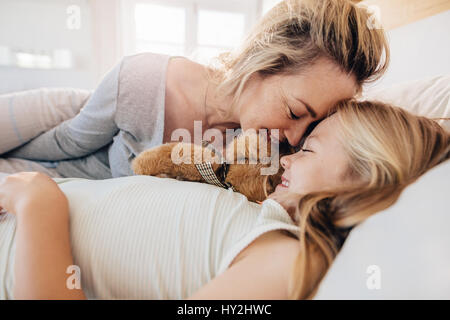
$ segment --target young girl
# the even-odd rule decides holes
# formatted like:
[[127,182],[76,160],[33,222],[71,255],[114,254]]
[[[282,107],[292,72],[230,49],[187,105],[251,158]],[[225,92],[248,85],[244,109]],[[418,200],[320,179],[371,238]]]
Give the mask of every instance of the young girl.
[[339,104],[336,113],[319,123],[308,137],[299,152],[282,158],[283,181],[271,196],[260,205],[248,202],[243,195],[211,185],[145,176],[135,176],[104,180],[56,179],[59,185],[43,174],[23,173],[8,176],[0,184],[0,206],[9,211],[0,220],[0,272],[2,298],[80,299],[84,298],[107,299],[300,299],[313,297],[317,287],[352,228],[370,216],[394,203],[405,188],[432,167],[450,158],[450,135],[432,120],[412,115],[404,110],[379,103],[350,101]]
[[[30,128],[20,119],[39,118],[44,107],[33,105],[20,110],[20,103],[13,94],[0,99],[0,112],[8,112],[0,120],[1,127],[11,127],[11,134],[8,138],[8,149],[0,149],[0,154],[26,144],[2,157],[10,160],[0,159],[0,172],[14,172],[28,170],[30,165],[34,170],[50,173],[55,177],[76,177],[99,179],[133,175],[130,163],[141,151],[170,141],[174,129],[185,128],[194,136],[194,121],[202,121],[202,131],[214,128],[225,134],[226,129],[279,129],[280,138],[293,146],[297,145],[309,124],[324,117],[337,102],[353,97],[365,81],[376,79],[384,73],[389,59],[389,51],[383,30],[368,26],[369,13],[348,0],[286,0],[274,7],[256,26],[236,52],[221,57],[221,66],[212,69],[184,58],[148,53],[127,57],[109,72],[84,106],[80,113],[42,134],[30,142],[22,137],[33,138],[44,130],[37,127],[34,135],[26,131]],[[50,170],[46,170],[35,161],[52,161]],[[10,123],[14,116],[19,123]]]

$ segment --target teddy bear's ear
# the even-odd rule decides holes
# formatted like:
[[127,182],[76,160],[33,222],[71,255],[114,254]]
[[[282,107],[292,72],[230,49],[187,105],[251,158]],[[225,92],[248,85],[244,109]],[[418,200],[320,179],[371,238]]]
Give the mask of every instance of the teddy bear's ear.
[[233,144],[228,145],[226,150],[227,160],[232,158],[235,162],[233,163],[246,163],[250,162],[255,164],[259,162],[260,149],[265,154],[270,154],[270,141],[268,144],[267,134],[261,133],[262,134],[257,133],[255,129],[250,129],[243,132],[238,136],[234,139]]
[[276,186],[281,183],[281,179],[282,171],[280,167],[277,174],[271,175],[268,176],[267,185],[266,183],[267,193],[269,194],[275,191]]

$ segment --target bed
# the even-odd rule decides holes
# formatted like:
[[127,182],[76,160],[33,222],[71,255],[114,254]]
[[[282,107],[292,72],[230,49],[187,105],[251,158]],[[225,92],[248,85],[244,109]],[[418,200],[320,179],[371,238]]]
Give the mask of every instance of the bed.
[[[364,222],[353,230],[321,284],[315,299],[450,299],[450,233],[447,229],[450,224],[450,211],[447,201],[450,191],[450,162],[447,161],[432,170],[405,190],[396,204]],[[405,60],[405,47],[390,43],[396,48],[392,52],[393,62],[385,78],[389,80],[365,87],[361,99],[382,100],[405,108],[414,113],[434,118],[450,117],[450,45],[448,37],[443,37],[438,45],[442,49],[438,54],[433,46],[415,42],[412,34],[411,43],[406,43],[407,51],[410,44],[422,48],[422,60],[409,62],[419,64],[430,74],[417,73],[416,69],[407,74],[399,66]],[[89,91],[70,89],[41,89],[30,92],[28,96],[12,95],[0,96],[0,127],[3,133],[9,130],[8,136],[16,136],[17,141],[3,139],[0,143],[0,154],[8,151],[21,139],[30,139],[58,123],[75,115],[90,95]],[[423,29],[424,18],[428,18],[426,26],[442,25],[450,26],[447,17],[450,11],[450,1],[429,0],[425,6],[423,1],[389,0],[381,1],[373,0],[364,3],[380,6],[382,23],[390,30],[391,39],[398,39],[397,26],[408,35],[408,30]],[[9,106],[12,96],[16,104],[23,107],[31,104],[39,106],[35,109],[36,115],[22,120],[29,121],[28,131],[18,135],[10,120],[11,114]],[[39,118],[39,108],[53,110],[54,117],[49,122]],[[450,121],[439,120],[446,129],[450,131]],[[406,10],[404,15],[393,14],[399,10]]]

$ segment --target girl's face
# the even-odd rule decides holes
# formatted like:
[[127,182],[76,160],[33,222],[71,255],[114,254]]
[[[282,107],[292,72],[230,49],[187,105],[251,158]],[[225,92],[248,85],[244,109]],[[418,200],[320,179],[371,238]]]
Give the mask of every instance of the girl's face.
[[354,76],[343,73],[336,64],[325,58],[320,58],[311,66],[299,74],[285,75],[275,75],[267,77],[255,76],[250,79],[241,97],[237,110],[238,114],[234,116],[238,118],[243,130],[251,129],[279,129],[279,141],[288,141],[291,146],[298,145],[309,124],[325,117],[331,108],[340,101],[353,97],[357,92],[358,87]]
[[301,194],[306,194],[311,192],[322,191],[339,187],[343,187],[348,182],[346,176],[349,162],[341,141],[338,135],[339,131],[339,123],[336,116],[332,115],[319,123],[307,138],[300,151],[294,154],[282,157],[280,162],[285,171],[282,176],[282,183],[277,186],[271,197],[282,194],[287,192]]

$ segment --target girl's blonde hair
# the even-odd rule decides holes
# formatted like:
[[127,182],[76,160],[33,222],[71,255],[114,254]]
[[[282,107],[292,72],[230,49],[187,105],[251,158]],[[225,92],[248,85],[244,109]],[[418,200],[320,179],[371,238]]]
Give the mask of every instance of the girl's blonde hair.
[[285,0],[278,4],[267,13],[254,28],[242,45],[236,51],[223,54],[218,57],[218,66],[214,71],[214,78],[218,83],[217,92],[225,96],[233,96],[232,105],[234,107],[251,75],[258,74],[264,76],[276,74],[289,74],[300,72],[312,64],[320,57],[327,57],[337,64],[343,72],[354,74],[359,87],[363,82],[377,79],[385,72],[389,61],[389,50],[384,31],[380,28],[372,28],[370,24],[370,15],[364,8],[359,7],[349,0]]
[[413,115],[403,109],[378,102],[359,102],[352,100],[339,103],[336,115],[340,122],[339,136],[349,157],[349,165],[347,175],[355,182],[354,187],[331,191],[313,193],[301,196],[295,196],[294,203],[296,203],[294,218],[299,224],[300,251],[294,267],[290,284],[290,298],[295,299],[313,298],[319,283],[329,268],[351,229],[375,213],[388,207],[396,201],[404,188],[413,182],[432,167],[450,158],[450,134],[433,120]]

